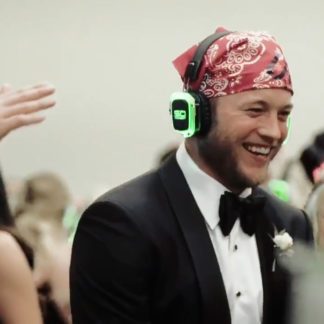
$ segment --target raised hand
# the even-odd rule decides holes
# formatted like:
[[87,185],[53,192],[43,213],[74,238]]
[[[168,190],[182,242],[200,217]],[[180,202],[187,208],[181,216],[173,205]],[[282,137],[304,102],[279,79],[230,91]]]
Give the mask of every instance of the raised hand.
[[38,113],[43,110],[55,106],[55,100],[50,96],[55,92],[55,88],[51,84],[42,83],[44,84],[39,84],[29,87],[22,88],[17,90],[13,90],[10,85],[5,84],[0,87],[0,140],[13,130],[20,127],[40,123],[46,118]]

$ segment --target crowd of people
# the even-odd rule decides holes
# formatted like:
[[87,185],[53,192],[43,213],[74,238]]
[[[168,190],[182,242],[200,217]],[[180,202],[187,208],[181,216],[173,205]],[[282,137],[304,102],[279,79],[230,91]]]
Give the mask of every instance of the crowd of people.
[[[289,250],[298,241],[316,250],[324,250],[324,131],[316,133],[310,144],[288,161],[278,178],[272,178],[268,167],[287,137],[289,116],[292,109],[293,89],[288,65],[280,46],[273,36],[262,32],[234,32],[219,28],[216,32],[178,57],[173,62],[182,79],[185,91],[173,94],[170,106],[173,128],[185,137],[184,141],[161,152],[152,171],[109,191],[87,207],[83,214],[73,206],[73,198],[64,179],[51,171],[25,176],[16,192],[7,191],[5,181],[0,173],[0,323],[21,324],[80,324],[99,323],[142,324],[146,323],[225,324],[291,324],[292,276],[277,259],[278,255]],[[54,106],[54,87],[49,84],[40,84],[16,90],[6,84],[0,87],[0,141],[15,129],[43,122],[45,117],[39,113]]]

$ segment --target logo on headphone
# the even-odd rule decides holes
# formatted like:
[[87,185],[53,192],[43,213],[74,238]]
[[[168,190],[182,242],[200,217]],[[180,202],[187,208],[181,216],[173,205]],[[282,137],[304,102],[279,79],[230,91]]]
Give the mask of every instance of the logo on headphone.
[[179,120],[185,120],[187,118],[187,114],[185,110],[174,110],[174,119]]

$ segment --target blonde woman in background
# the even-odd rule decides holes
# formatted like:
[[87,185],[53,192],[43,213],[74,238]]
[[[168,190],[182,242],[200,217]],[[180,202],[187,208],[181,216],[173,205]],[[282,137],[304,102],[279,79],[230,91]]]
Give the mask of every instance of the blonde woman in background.
[[27,178],[17,199],[17,203],[15,215],[16,225],[25,241],[32,247],[35,256],[34,277],[36,285],[39,289],[47,289],[47,295],[56,305],[64,321],[68,323],[71,321],[70,314],[69,289],[69,274],[68,276],[71,250],[71,245],[68,241],[68,232],[63,225],[63,219],[67,209],[70,204],[70,196],[67,187],[60,177],[53,173],[49,172],[41,172]]

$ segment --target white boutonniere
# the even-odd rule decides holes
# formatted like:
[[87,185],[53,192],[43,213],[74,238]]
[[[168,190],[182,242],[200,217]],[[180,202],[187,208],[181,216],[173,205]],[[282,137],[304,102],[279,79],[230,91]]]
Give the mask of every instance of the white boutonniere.
[[273,241],[275,245],[274,245],[279,251],[279,255],[281,255],[292,256],[294,252],[292,248],[293,246],[293,240],[291,236],[284,230],[274,236]]
[[[274,246],[276,250],[276,255],[279,257],[290,257],[294,254],[293,245],[293,238],[284,230],[283,230],[278,233],[275,233],[275,235],[272,239],[273,243],[274,241]],[[272,271],[275,271],[276,262],[276,258],[273,263]]]

